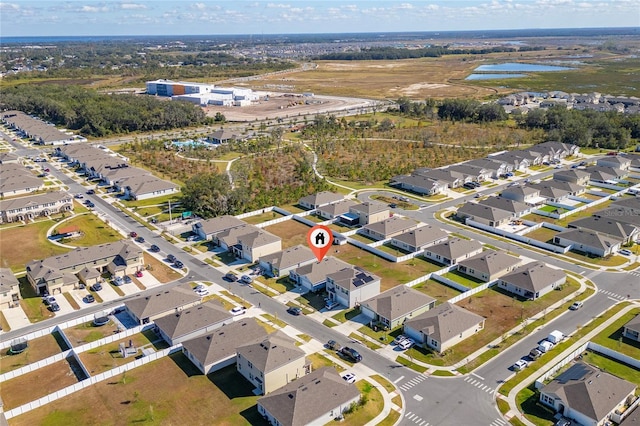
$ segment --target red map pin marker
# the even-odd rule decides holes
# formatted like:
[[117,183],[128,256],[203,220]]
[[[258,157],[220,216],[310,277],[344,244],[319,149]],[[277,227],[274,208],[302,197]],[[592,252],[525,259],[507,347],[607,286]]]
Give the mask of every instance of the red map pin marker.
[[307,235],[307,241],[310,249],[311,249],[320,263],[330,249],[333,242],[333,235],[331,229],[323,225],[317,225],[310,229]]

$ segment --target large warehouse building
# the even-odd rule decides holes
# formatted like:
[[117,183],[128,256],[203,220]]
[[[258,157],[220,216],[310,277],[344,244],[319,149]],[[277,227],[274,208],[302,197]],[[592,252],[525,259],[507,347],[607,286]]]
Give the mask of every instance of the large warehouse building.
[[258,101],[258,95],[250,89],[233,87],[227,88],[204,83],[178,82],[167,80],[156,80],[146,82],[147,94],[151,95],[171,97],[172,99],[183,100],[203,105],[244,106],[249,105],[254,101]]

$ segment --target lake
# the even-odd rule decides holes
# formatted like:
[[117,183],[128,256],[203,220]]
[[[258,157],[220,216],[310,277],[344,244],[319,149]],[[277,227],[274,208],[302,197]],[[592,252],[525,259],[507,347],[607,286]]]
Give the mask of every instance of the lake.
[[518,78],[529,77],[525,74],[517,74],[513,73],[509,74],[497,74],[485,73],[483,74],[471,74],[464,79],[467,80],[478,80],[499,79]]
[[482,65],[473,70],[476,72],[540,72],[563,71],[571,70],[574,68],[560,66],[544,65],[535,64],[517,63],[505,63],[501,64]]

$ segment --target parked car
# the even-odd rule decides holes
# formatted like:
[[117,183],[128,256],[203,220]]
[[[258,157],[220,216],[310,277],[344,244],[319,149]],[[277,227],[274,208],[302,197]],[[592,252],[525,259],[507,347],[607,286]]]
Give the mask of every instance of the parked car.
[[90,208],[94,208],[95,206],[96,205],[92,202],[87,200],[86,204],[85,202],[86,207]]
[[184,266],[184,265],[181,261],[177,260],[176,260],[173,265],[174,267],[178,269],[182,269]]
[[139,243],[144,243],[145,241],[145,239],[141,236],[139,236],[135,238],[135,241]]
[[48,296],[43,297],[43,303],[46,305],[50,305],[57,302],[54,296],[46,295]]
[[75,194],[74,197],[77,199],[82,199],[84,198],[83,194],[77,193],[79,194]]
[[132,281],[131,277],[127,275],[125,275],[124,278],[124,283],[127,284],[131,283]]
[[408,337],[402,334],[399,334],[392,342],[392,344],[396,345],[403,341],[407,339]]
[[335,350],[339,350],[341,346],[334,340],[329,340],[326,345],[328,349]]
[[358,362],[362,361],[362,356],[354,349],[348,347],[344,347],[339,350],[340,354],[344,357],[354,362]]
[[619,253],[623,255],[628,256],[632,255],[632,252],[630,250],[626,249],[621,249],[623,250],[619,250]]
[[135,274],[136,278],[137,276],[138,278],[143,276],[143,272],[141,271],[137,271]]
[[298,316],[302,314],[302,309],[298,307],[289,307],[287,310],[288,313],[294,315],[294,316]]
[[414,340],[410,338],[405,338],[407,339],[403,340],[397,345],[400,349],[405,350],[411,348],[415,343],[415,341]]
[[356,379],[356,377],[354,373],[347,373],[342,376],[342,377],[346,382],[350,384],[355,383]]
[[51,172],[50,171],[50,169],[48,168],[44,168],[43,171],[47,173]]
[[246,275],[242,275],[241,279],[240,277],[240,282],[244,283],[245,284],[251,284],[253,280],[250,276]]
[[234,273],[230,272],[226,274],[225,274],[223,278],[227,281],[231,282],[235,282],[238,281],[238,277]]
[[197,294],[202,297],[209,295],[209,290],[205,288],[199,290],[197,290],[196,293]]
[[114,285],[116,286],[120,286],[124,284],[124,279],[121,277],[114,277],[113,282]]
[[197,285],[192,289],[196,292],[207,288],[206,286],[202,284],[199,284]]
[[246,308],[242,307],[235,307],[230,310],[230,313],[235,316],[244,314],[246,312]]
[[397,208],[397,204],[395,203],[390,203],[389,206],[391,208]]
[[325,307],[327,310],[331,310],[339,305],[338,302],[332,301],[328,301],[325,306]]
[[93,295],[89,294],[87,294],[84,298],[85,303],[91,303],[95,302],[95,299]]
[[167,257],[167,259],[168,261],[173,263],[174,262],[177,260],[175,256],[173,254],[169,254]]
[[542,353],[539,349],[535,348],[530,351],[529,355],[528,355],[530,359],[535,360],[539,358],[542,354]]
[[131,238],[135,238],[139,235],[136,232],[132,231],[130,232],[130,236]]
[[86,190],[86,194],[91,195],[95,194],[95,190],[91,189],[87,191]]
[[522,359],[521,359],[517,361],[516,362],[512,367],[514,371],[519,371],[527,367],[528,366],[528,362],[526,360]]
[[572,310],[576,310],[580,309],[583,305],[583,302],[581,301],[576,301],[571,305],[569,309]]
[[56,312],[60,310],[60,306],[55,302],[51,304],[50,303],[49,308],[52,312]]
[[96,283],[90,287],[91,290],[96,292],[102,290],[102,284],[99,282]]
[[156,253],[160,251],[160,248],[156,245],[151,245],[151,248],[150,246],[149,251]]

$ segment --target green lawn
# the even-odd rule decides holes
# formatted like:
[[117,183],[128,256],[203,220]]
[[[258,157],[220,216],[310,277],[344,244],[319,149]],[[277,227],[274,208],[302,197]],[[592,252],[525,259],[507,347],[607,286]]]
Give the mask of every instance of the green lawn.
[[624,337],[622,335],[624,325],[636,316],[640,314],[640,308],[631,310],[605,329],[599,334],[592,339],[593,342],[609,348],[637,359],[640,359],[640,343]]
[[375,418],[384,408],[384,401],[382,395],[378,389],[365,381],[357,381],[356,385],[360,391],[362,396],[361,402],[350,412],[346,412],[344,418],[344,424],[349,425],[364,425]]
[[451,280],[461,284],[468,288],[474,288],[480,285],[484,284],[484,282],[475,278],[462,273],[454,269],[453,271],[443,274],[442,277],[447,278]]
[[[0,266],[10,268],[15,272],[26,270],[24,265],[32,260],[37,260],[69,252],[71,249],[58,246],[50,242],[46,235],[48,229],[57,223],[53,220],[45,220],[16,227],[0,229],[0,259]],[[19,250],[8,250],[7,247],[19,247]]]
[[462,292],[451,287],[445,285],[433,279],[428,280],[413,287],[413,288],[426,294],[436,299],[438,304],[445,302],[450,299],[460,294]]
[[121,235],[107,224],[92,214],[83,214],[63,222],[60,227],[76,226],[80,229],[82,236],[77,238],[69,239],[64,239],[63,243],[75,246],[81,246],[85,247],[118,241],[122,239]]
[[[169,202],[176,203],[180,201],[181,196],[178,194],[171,194],[169,195],[142,200],[130,201],[125,200],[121,201],[124,205],[130,208],[138,207],[146,207],[156,205],[162,205]],[[168,209],[168,203],[167,206]]]
[[338,313],[332,316],[332,318],[342,323],[347,322],[345,321],[350,320],[355,317],[361,313],[359,309],[358,308],[354,308],[352,309],[345,309]]

